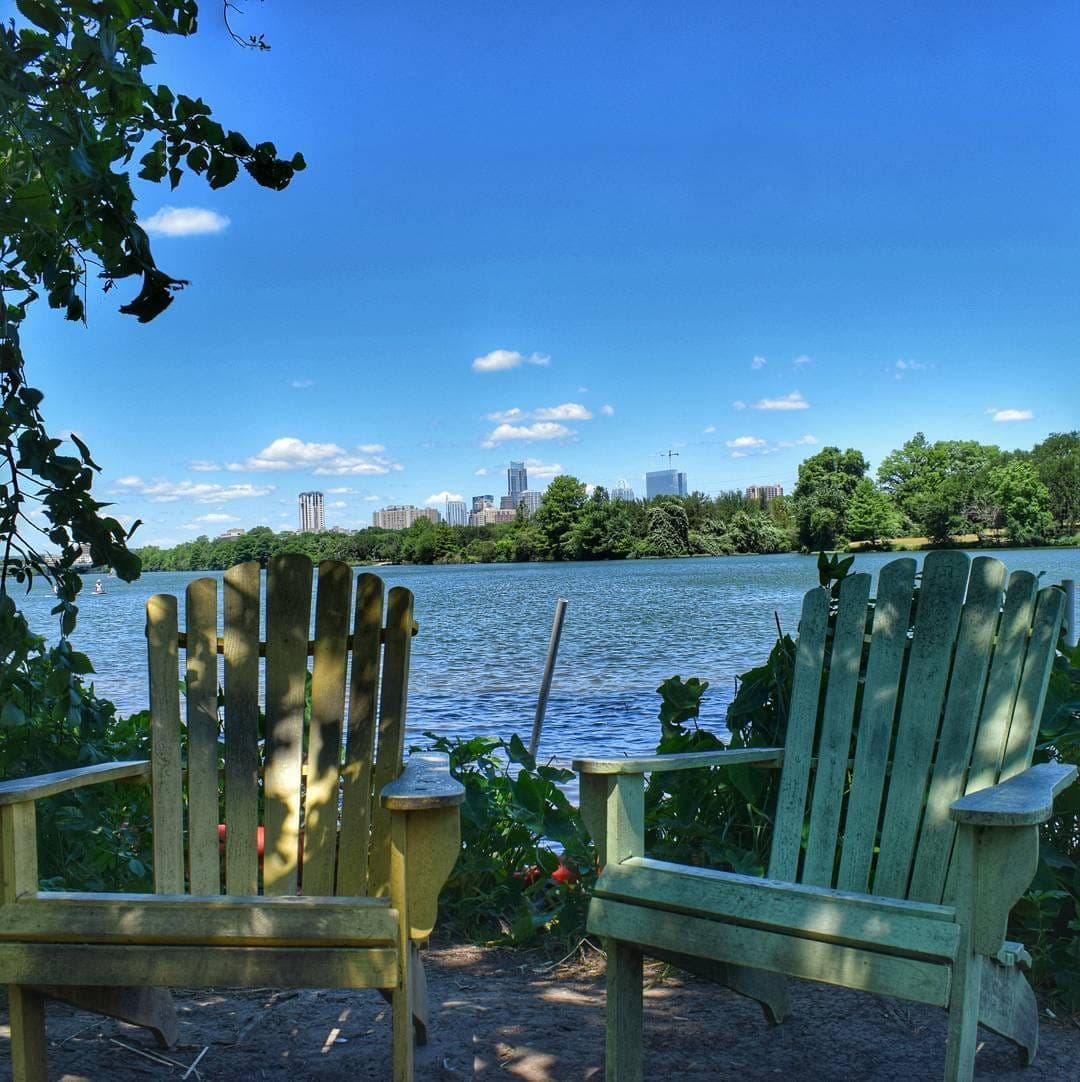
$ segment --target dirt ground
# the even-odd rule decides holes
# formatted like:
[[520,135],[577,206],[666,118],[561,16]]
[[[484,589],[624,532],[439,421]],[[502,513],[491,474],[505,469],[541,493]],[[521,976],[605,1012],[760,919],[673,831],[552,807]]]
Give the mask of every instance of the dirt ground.
[[[179,1044],[161,1051],[146,1032],[53,1003],[48,1013],[49,1077],[66,1082],[181,1078],[201,1054],[191,1080],[280,1079],[389,1079],[389,1008],[377,992],[264,990],[244,991],[185,990],[175,994],[182,1023]],[[756,1005],[728,991],[654,964],[646,975],[646,1079],[694,1080],[737,1078],[744,1082],[785,1077],[796,1080],[936,1080],[943,1070],[945,1015],[940,1010],[818,985],[792,982],[793,1017],[779,1027],[769,1028]],[[431,1042],[418,1051],[416,1078],[436,1080],[507,1077],[537,1082],[603,1078],[603,957],[591,947],[560,966],[534,954],[480,948],[437,946],[425,954],[432,1019]],[[1080,1079],[1080,1027],[1047,1017],[1043,1021],[1038,1059],[1024,1070],[1012,1045],[982,1030],[975,1074],[978,1079],[1068,1082]],[[0,1079],[10,1079],[7,1018],[0,1014]]]

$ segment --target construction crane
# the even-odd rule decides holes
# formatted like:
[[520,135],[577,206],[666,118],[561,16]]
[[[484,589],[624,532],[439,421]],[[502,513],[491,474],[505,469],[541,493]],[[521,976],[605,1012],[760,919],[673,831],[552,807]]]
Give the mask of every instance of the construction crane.
[[666,456],[668,460],[668,468],[671,469],[671,457],[679,457],[679,452],[670,449],[666,452],[659,452],[658,454],[661,459]]

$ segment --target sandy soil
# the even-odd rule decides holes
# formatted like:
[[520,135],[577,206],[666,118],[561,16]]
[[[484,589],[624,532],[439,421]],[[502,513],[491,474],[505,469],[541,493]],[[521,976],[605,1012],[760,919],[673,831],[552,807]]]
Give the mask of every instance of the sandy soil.
[[[942,1075],[945,1023],[944,1011],[797,981],[792,988],[794,1016],[780,1027],[769,1028],[755,1004],[697,979],[654,964],[646,975],[646,1078],[765,1080],[781,1077],[802,1080],[936,1080]],[[183,1024],[179,1043],[172,1050],[160,1051],[146,1032],[55,1004],[49,1007],[50,1079],[83,1080],[179,1079],[202,1052],[192,1079],[387,1079],[390,1071],[389,1008],[377,992],[262,990],[239,992],[184,990],[175,995]],[[603,958],[592,949],[559,966],[534,954],[458,946],[434,948],[426,954],[432,1019],[431,1042],[418,1052],[417,1078],[437,1080],[507,1077],[535,1081],[603,1078]],[[1047,1018],[1042,1025],[1042,1046],[1035,1064],[1024,1070],[1011,1044],[982,1031],[975,1077],[1040,1082],[1080,1080],[1080,1028]],[[0,1014],[0,1078],[10,1078],[6,1018]],[[139,1055],[166,1056],[175,1066]]]

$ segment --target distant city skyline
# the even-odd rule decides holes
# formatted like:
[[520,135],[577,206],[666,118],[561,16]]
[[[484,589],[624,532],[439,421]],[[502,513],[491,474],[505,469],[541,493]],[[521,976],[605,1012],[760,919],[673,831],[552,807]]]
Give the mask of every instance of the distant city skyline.
[[[801,460],[828,445],[861,450],[872,468],[916,433],[1022,449],[1077,426],[1079,203],[1074,194],[1080,115],[1074,77],[1080,6],[1053,1],[1033,6],[890,8],[849,3],[774,11],[768,6],[689,5],[677,19],[663,6],[586,5],[575,9],[263,4],[249,14],[273,50],[241,54],[219,18],[205,17],[193,39],[153,37],[148,80],[208,102],[216,122],[309,163],[284,193],[264,191],[244,177],[218,191],[189,174],[175,191],[132,177],[138,212],[163,271],[191,283],[147,326],[117,312],[139,292],[134,278],[105,293],[91,273],[85,326],[39,304],[19,331],[50,430],[78,434],[103,468],[92,492],[122,524],[143,521],[131,543],[167,546],[233,528],[296,528],[298,491],[321,490],[330,528],[362,529],[380,506],[435,507],[492,492],[497,512],[510,461],[522,463],[532,492],[564,473],[613,491],[622,479],[641,497],[646,473],[668,465],[707,495],[774,483],[792,492]],[[350,42],[349,63],[327,64],[325,42]]]

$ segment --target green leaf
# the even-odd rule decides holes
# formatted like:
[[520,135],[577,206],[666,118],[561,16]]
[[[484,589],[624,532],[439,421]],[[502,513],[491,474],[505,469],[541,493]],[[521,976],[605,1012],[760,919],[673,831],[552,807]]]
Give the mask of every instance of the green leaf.
[[67,26],[56,4],[47,2],[43,0],[16,0],[16,6],[23,15],[37,26],[54,35],[61,35],[66,32]]
[[5,703],[2,709],[0,709],[0,728],[14,728],[24,723],[26,719],[23,711],[14,703],[9,701]]

